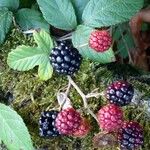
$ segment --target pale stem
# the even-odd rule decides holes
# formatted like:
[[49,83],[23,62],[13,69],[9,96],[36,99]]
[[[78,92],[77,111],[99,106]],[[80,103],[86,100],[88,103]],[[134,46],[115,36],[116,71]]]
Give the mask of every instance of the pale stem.
[[[61,110],[65,103],[67,98],[68,98],[68,94],[69,96],[70,89],[72,85],[71,86],[70,80],[66,89],[66,92],[64,94],[63,101],[60,106],[59,109],[60,110]],[[57,96],[58,98],[58,95]]]
[[105,93],[103,92],[99,93],[91,93],[86,95],[86,97],[87,99],[92,98],[94,97],[98,99],[100,97],[105,95]]
[[80,45],[75,48],[80,48],[84,47],[88,45],[88,43],[87,43]]
[[68,78],[68,79],[71,84],[76,90],[80,95],[82,97],[84,105],[84,108],[88,110],[87,111],[90,113],[88,114],[92,114],[91,115],[98,123],[98,120],[96,116],[90,109],[88,105],[86,96],[77,85],[69,75]]
[[63,38],[55,39],[58,41],[66,40],[70,40],[72,38],[70,37],[67,37]]
[[70,39],[71,39],[72,33],[70,33],[57,39],[57,41],[65,40]]

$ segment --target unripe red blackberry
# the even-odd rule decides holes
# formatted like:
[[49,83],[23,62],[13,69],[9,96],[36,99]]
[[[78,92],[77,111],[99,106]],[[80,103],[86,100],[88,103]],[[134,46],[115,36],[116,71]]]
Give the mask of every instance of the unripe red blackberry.
[[73,133],[73,136],[78,137],[82,137],[82,138],[86,136],[89,132],[91,128],[91,127],[88,121],[84,118],[83,117],[80,125],[77,131]]
[[61,134],[68,135],[73,135],[73,133],[77,131],[81,123],[82,119],[79,112],[78,112],[73,108],[69,108],[62,110],[58,115],[55,121],[55,123],[56,127]]
[[109,104],[101,108],[98,112],[97,116],[99,123],[100,128],[105,131],[107,132],[111,132],[116,131],[121,128],[123,121],[123,113],[122,109],[118,106],[113,104]]
[[90,36],[89,45],[91,48],[98,52],[103,52],[109,49],[112,43],[112,37],[110,35],[108,31],[104,30],[95,30],[97,31],[93,31]]
[[143,129],[139,124],[139,123],[131,121],[132,122],[124,122],[124,123],[121,129],[119,130],[118,137],[119,142],[122,149],[133,150],[137,149],[141,146],[143,145],[144,141],[143,133]]
[[122,81],[118,81],[114,82],[110,85],[108,87],[106,91],[106,97],[109,101],[111,104],[115,104],[119,106],[123,106],[128,105],[131,101],[134,95],[134,89],[132,85],[125,81],[121,80]]

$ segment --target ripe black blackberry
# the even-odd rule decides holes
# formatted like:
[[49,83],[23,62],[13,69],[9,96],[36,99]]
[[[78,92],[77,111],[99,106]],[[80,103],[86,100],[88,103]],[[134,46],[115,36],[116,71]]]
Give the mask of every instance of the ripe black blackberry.
[[81,62],[82,58],[77,49],[73,47],[65,41],[61,42],[56,47],[52,49],[52,51],[50,55],[50,60],[53,67],[56,72],[60,74],[69,75],[73,75],[77,70],[78,72]]
[[40,136],[45,137],[55,137],[60,135],[58,131],[55,127],[55,120],[59,112],[55,110],[50,110],[52,111],[46,111],[42,112],[39,120],[39,124]]
[[143,132],[143,128],[136,122],[130,121],[132,122],[124,122],[124,123],[121,129],[119,130],[118,135],[118,140],[120,144],[121,148],[121,149],[132,150],[138,149],[139,147],[143,145],[144,141]]
[[128,105],[131,101],[133,97],[134,93],[134,89],[132,85],[125,81],[121,80],[122,81],[118,81],[114,82],[110,85],[108,87],[106,91],[106,97],[109,101],[111,104],[115,104],[119,106],[123,106]]

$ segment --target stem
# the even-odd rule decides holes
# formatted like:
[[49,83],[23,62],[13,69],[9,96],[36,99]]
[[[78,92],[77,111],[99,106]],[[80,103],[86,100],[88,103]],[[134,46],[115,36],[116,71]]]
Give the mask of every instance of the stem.
[[99,93],[91,93],[86,95],[86,97],[87,99],[95,97],[95,98],[99,98],[100,96],[104,96],[106,94],[103,92]]
[[75,48],[80,48],[84,47],[88,45],[88,43],[84,43],[86,44],[83,44]]
[[55,40],[59,41],[71,39],[72,33],[72,32],[68,34],[61,37]]
[[88,106],[87,100],[86,96],[80,89],[70,76],[68,76],[68,79],[71,84],[76,90],[80,95],[82,97],[84,105],[84,108],[88,110],[87,111],[90,113],[88,114],[92,114],[91,115],[98,123],[98,120],[96,116],[90,109]]
[[59,38],[61,38],[71,37],[72,36],[72,32],[70,33],[69,33]]
[[58,41],[67,40],[71,39],[71,37],[67,37],[63,38],[55,39]]
[[32,103],[35,103],[34,97],[32,92],[31,94],[30,92],[30,95]]
[[[63,96],[63,100],[61,104],[60,105],[59,109],[60,111],[66,102],[66,98],[67,100],[70,90],[71,86],[72,86],[70,82],[69,80],[69,82],[65,93],[62,93],[64,97]],[[57,99],[60,98],[58,97],[60,93],[57,94]]]
[[72,85],[71,84],[69,80],[68,86],[65,93],[68,97],[68,95],[69,93]]

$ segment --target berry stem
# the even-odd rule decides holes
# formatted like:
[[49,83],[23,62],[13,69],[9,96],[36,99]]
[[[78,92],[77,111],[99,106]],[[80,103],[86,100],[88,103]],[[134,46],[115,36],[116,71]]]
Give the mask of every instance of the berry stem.
[[57,39],[57,41],[59,41],[71,39],[72,33],[73,32],[70,33],[65,35]]
[[83,99],[84,107],[89,113],[90,115],[91,113],[91,115],[98,123],[98,120],[96,116],[90,109],[88,105],[86,96],[77,85],[69,75],[68,78],[68,79],[71,84],[76,90],[80,95],[82,98]]
[[[60,106],[59,109],[60,111],[62,109],[68,99],[68,97],[70,90],[71,86],[72,86],[70,82],[69,81],[67,88],[66,87],[66,92],[60,92],[62,93],[58,92],[57,95],[57,99]],[[61,97],[60,98],[60,96],[61,96]]]
[[62,38],[56,39],[57,41],[70,40],[72,38],[70,37],[64,37],[66,38]]
[[94,97],[98,99],[100,96],[104,96],[106,94],[103,92],[99,93],[90,93],[86,95],[86,97],[87,99],[92,98]]
[[84,47],[88,45],[88,43],[87,43],[80,45],[76,47],[77,49],[80,48]]
[[65,93],[66,95],[67,97],[69,93],[72,85],[70,81],[69,80],[68,86]]

